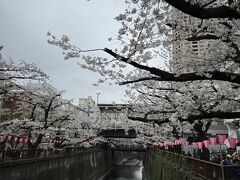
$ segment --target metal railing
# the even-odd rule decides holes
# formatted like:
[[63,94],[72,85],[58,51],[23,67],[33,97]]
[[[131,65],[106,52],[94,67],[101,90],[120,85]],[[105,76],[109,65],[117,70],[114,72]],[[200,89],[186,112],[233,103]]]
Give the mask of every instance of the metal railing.
[[41,149],[36,149],[35,151],[29,150],[12,151],[12,153],[8,149],[5,153],[5,161],[0,163],[0,179],[3,180],[43,180],[43,179],[50,180],[80,179],[83,180],[94,180],[98,179],[106,174],[112,167],[112,154],[110,149],[103,148],[99,147],[85,148],[77,147],[75,148],[67,148],[63,150],[54,151],[50,153],[45,150]]
[[[0,150],[0,162],[3,162],[17,160],[35,158],[46,157],[56,155],[71,153],[78,152],[85,150],[86,150],[86,148],[80,147],[66,147],[68,148],[60,149],[27,149],[13,150],[9,149],[5,150]],[[91,149],[93,148],[88,148]]]
[[[219,164],[212,163],[208,161],[201,160],[186,156],[179,154],[173,153],[168,151],[162,150],[149,149],[147,153],[146,170],[151,180],[163,179],[167,177],[170,180],[175,178],[180,179],[188,180],[197,179],[206,180],[204,179],[215,180],[240,180],[240,165],[232,165],[222,166]],[[157,174],[154,172],[157,171]]]

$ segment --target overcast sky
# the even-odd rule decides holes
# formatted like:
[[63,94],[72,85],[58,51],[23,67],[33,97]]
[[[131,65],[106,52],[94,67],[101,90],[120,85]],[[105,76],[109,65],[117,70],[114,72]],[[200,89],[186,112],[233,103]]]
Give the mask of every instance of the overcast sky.
[[113,18],[124,9],[124,0],[93,0],[89,1],[85,0],[0,0],[0,17],[1,21],[0,36],[0,45],[4,46],[3,52],[3,57],[10,57],[14,60],[24,60],[30,63],[35,63],[51,77],[50,83],[59,90],[66,90],[65,97],[74,99],[74,104],[78,103],[78,98],[83,97],[92,96],[96,101],[96,92],[101,92],[99,99],[99,103],[110,103],[114,101],[119,103],[124,97],[124,88],[117,86],[111,86],[104,84],[97,87],[93,86],[100,76],[99,75],[80,68],[77,64],[78,60],[68,61],[64,61],[60,49],[48,44],[46,33],[49,31],[54,34],[59,36],[66,34],[74,44],[82,48],[102,48],[110,45],[106,38],[116,35],[119,25]]

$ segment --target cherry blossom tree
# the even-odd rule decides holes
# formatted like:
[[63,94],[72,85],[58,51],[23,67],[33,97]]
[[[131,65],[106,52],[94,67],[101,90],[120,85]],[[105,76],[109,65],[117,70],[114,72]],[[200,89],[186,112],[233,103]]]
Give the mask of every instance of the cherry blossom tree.
[[85,112],[71,104],[71,100],[65,100],[61,98],[62,93],[57,91],[53,91],[45,84],[37,84],[37,86],[29,85],[31,86],[20,87],[23,91],[16,100],[21,104],[22,111],[25,118],[19,119],[15,119],[11,120],[1,123],[0,127],[3,134],[12,134],[16,136],[23,135],[28,137],[28,148],[37,148],[40,143],[44,142],[48,142],[52,139],[58,139],[59,143],[57,144],[62,145],[67,142],[71,144],[81,143],[82,141],[96,137],[98,132],[94,126],[90,123],[93,122],[89,118]]
[[[3,46],[1,46],[0,55],[0,102],[1,120],[2,120],[15,117],[14,113],[18,113],[17,108],[18,110],[18,104],[16,104],[14,100],[16,95],[18,90],[17,86],[25,84],[28,81],[42,82],[48,79],[48,78],[47,74],[40,69],[36,64],[29,64],[23,61],[17,62],[16,60],[8,59],[2,57],[1,52],[3,50]],[[5,106],[4,108],[5,105],[10,107],[6,107],[7,113],[3,113]]]
[[[213,119],[234,119],[239,120],[240,115],[239,108],[239,95],[238,95],[240,80],[239,67],[239,58],[240,54],[239,45],[239,35],[240,3],[236,0],[206,0],[202,1],[194,0],[183,0],[177,1],[167,0],[163,1],[159,0],[126,0],[126,10],[115,18],[123,26],[119,29],[117,38],[109,38],[109,42],[116,41],[120,43],[120,47],[85,50],[71,44],[69,39],[65,34],[60,40],[50,33],[48,43],[58,46],[63,49],[64,59],[77,58],[81,58],[80,66],[91,71],[97,72],[105,77],[98,82],[103,82],[110,79],[121,85],[127,85],[130,89],[128,93],[132,100],[136,105],[135,110],[135,114],[129,116],[130,119],[146,122],[152,122],[159,125],[166,123],[172,124],[172,130],[176,127],[183,127],[183,123],[188,122],[187,127],[190,125],[199,133],[206,133]],[[194,52],[190,48],[184,47],[184,53],[179,53],[180,58],[177,63],[172,61],[174,48],[178,42],[206,41],[208,45],[200,56],[196,57]],[[193,64],[197,59],[198,65],[195,71],[186,73],[176,70]],[[181,17],[173,15],[174,10],[187,16],[192,20],[188,23],[181,23]],[[109,55],[107,58],[83,54],[92,52],[93,51],[102,51]]]
[[36,64],[29,64],[23,61],[16,63],[18,62],[11,59],[6,59],[1,56],[1,52],[3,48],[3,45],[0,51],[0,84],[1,82],[0,94],[3,94],[7,92],[7,88],[11,87],[15,83],[19,83],[24,82],[24,80],[44,81],[44,80],[48,79],[48,78],[47,74],[40,69]]
[[38,127],[38,131],[32,131],[32,129],[29,129],[29,136],[35,136],[36,141],[32,145],[29,141],[29,147],[37,148],[38,144],[42,142],[42,138],[47,135],[51,137],[57,136],[63,140],[67,140],[71,142],[75,137],[78,141],[89,138],[88,136],[96,136],[90,124],[91,121],[87,117],[86,113],[82,111],[78,108],[71,105],[71,100],[65,100],[61,98],[62,92],[52,90],[52,88],[45,84],[38,84],[36,85],[31,85],[21,88],[24,89],[24,93],[19,97],[18,101],[22,103],[25,115],[30,121],[37,122],[42,125]]
[[[9,110],[5,112],[7,117],[4,121],[0,123],[1,134],[20,136],[24,136],[28,137],[28,148],[37,148],[40,143],[45,141],[49,138],[59,137],[61,141],[60,144],[62,144],[64,140],[71,143],[81,142],[91,137],[97,137],[97,132],[93,128],[89,119],[84,112],[71,104],[71,100],[65,100],[61,97],[62,93],[46,83],[48,77],[36,64],[28,64],[23,61],[18,63],[13,60],[7,60],[1,57],[0,62],[0,89],[1,101],[10,105],[11,112]],[[9,116],[10,112],[16,115],[17,116]]]

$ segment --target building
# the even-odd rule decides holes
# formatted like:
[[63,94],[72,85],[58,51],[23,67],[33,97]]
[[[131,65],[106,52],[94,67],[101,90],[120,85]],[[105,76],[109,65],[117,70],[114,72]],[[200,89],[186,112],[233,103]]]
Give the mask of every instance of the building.
[[193,17],[190,16],[174,8],[173,7],[172,14],[172,19],[174,24],[176,24],[176,28],[173,28],[172,36],[173,40],[172,52],[171,67],[172,72],[177,73],[181,73],[181,74],[185,73],[196,72],[204,65],[202,58],[204,56],[204,52],[207,48],[209,44],[209,41],[204,40],[200,41],[190,41],[186,40],[186,37],[192,36],[196,30],[198,25],[202,23],[200,19]]
[[79,98],[79,108],[80,108],[86,112],[87,112],[88,116],[93,118],[96,119],[99,115],[99,110],[96,103],[95,102],[91,96],[86,97],[88,98]]
[[[212,44],[213,46],[213,41],[209,40],[202,40],[197,41],[191,40],[186,39],[190,37],[194,37],[198,32],[197,36],[202,35],[207,32],[201,32],[198,27],[210,26],[216,28],[214,24],[219,23],[217,19],[211,19],[207,22],[197,18],[188,15],[177,9],[173,8],[171,16],[172,22],[175,27],[172,32],[173,43],[172,48],[172,57],[170,63],[172,73],[181,74],[198,72],[202,72],[203,69],[210,68],[209,63],[206,59],[205,53]],[[217,134],[228,134],[228,129],[226,125],[225,125],[223,121],[215,120],[217,121],[213,121],[208,131],[208,134],[216,135]],[[210,5],[212,6],[218,5],[222,2],[217,1],[213,3]],[[206,86],[209,82],[204,82]],[[210,32],[207,33],[210,34]]]
[[88,112],[86,110],[82,109],[81,108],[77,106],[72,104],[72,103],[69,102],[69,103],[62,105],[62,108],[65,110],[73,111],[78,112],[78,115],[81,116],[87,116],[88,114]]
[[[39,95],[48,96],[48,95],[51,96],[59,93],[58,90],[49,84],[45,83],[29,83],[21,89],[18,87],[11,85],[13,86],[9,86],[8,91],[8,95],[2,94],[0,97],[0,120],[3,121],[10,120],[16,118],[22,118],[26,115],[26,111],[28,114],[29,109],[28,109],[25,107],[23,107],[23,104],[19,102],[18,98],[26,93],[27,92],[23,89],[29,90]],[[1,84],[6,86],[6,83],[5,81],[5,84]],[[7,83],[11,83],[9,82],[7,82]]]
[[21,118],[23,114],[21,110],[21,104],[19,104],[17,100],[20,95],[24,93],[24,92],[13,85],[12,85],[11,81],[0,81],[0,90],[2,91],[0,94],[0,122],[2,122],[11,119],[17,118]]
[[132,105],[126,104],[98,104],[99,112],[100,112],[99,117],[102,119],[100,120],[107,121],[108,123],[108,128],[124,128],[128,127],[135,126],[139,123],[128,119],[129,112],[132,110]]
[[19,95],[23,93],[22,91],[14,91],[13,93],[12,91],[11,97],[3,97],[3,99],[1,101],[0,118],[0,122],[13,119],[16,118],[22,118],[23,114],[21,110],[21,104],[19,104],[17,100],[19,96]]
[[126,119],[127,117],[127,115],[132,108],[132,106],[128,104],[98,104],[98,107],[100,112],[100,116],[104,118],[115,119],[113,120],[122,119]]

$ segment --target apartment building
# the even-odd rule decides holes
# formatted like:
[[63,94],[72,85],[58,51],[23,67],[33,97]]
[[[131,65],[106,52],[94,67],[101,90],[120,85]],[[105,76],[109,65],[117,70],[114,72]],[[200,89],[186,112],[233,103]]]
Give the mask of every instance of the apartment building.
[[187,40],[187,38],[193,36],[196,31],[198,26],[201,25],[202,21],[200,19],[187,15],[176,9],[172,9],[172,16],[173,22],[176,27],[177,28],[173,28],[172,36],[173,40],[172,52],[171,67],[172,72],[177,73],[183,73],[196,72],[200,68],[204,67],[204,53],[205,51],[208,47],[209,43],[210,42],[205,40],[197,41],[191,41]]
[[[172,72],[178,74],[183,74],[187,73],[200,72],[204,69],[211,68],[208,60],[205,53],[209,48],[212,45],[213,41],[209,40],[197,40],[189,39],[187,38],[201,35],[205,35],[206,33],[202,31],[202,28],[210,26],[214,28],[216,23],[219,23],[217,19],[213,19],[206,21],[190,16],[174,8],[173,7],[171,15],[174,28],[172,32],[173,43],[172,48],[172,58],[170,62]],[[208,134],[216,135],[217,134],[228,134],[228,129],[224,122],[217,120],[213,122],[208,131]],[[211,4],[211,6],[219,5],[222,1],[216,1],[215,3]],[[203,82],[207,84],[209,82]]]

